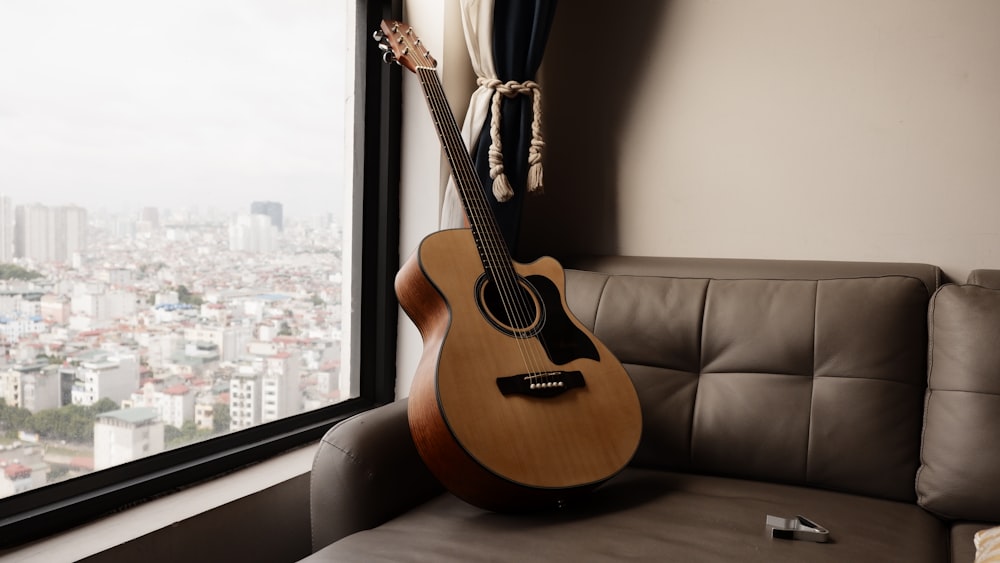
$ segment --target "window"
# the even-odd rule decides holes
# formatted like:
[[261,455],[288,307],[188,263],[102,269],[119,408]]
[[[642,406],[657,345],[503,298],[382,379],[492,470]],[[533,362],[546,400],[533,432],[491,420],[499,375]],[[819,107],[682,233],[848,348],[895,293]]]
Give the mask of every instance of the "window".
[[393,398],[396,307],[390,283],[397,266],[397,184],[398,77],[383,63],[369,32],[393,12],[393,2],[183,0],[155,3],[120,0],[41,0],[0,4],[0,372],[0,462],[9,483],[0,482],[0,545],[25,541],[317,439],[334,421]]

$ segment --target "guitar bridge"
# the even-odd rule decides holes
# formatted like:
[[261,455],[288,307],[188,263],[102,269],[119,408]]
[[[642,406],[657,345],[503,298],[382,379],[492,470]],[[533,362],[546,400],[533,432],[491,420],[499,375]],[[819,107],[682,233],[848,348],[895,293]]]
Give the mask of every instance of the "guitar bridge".
[[571,389],[585,387],[585,381],[581,371],[549,371],[535,374],[524,374],[497,378],[496,382],[498,388],[503,395],[510,395],[517,394],[544,398],[555,397]]

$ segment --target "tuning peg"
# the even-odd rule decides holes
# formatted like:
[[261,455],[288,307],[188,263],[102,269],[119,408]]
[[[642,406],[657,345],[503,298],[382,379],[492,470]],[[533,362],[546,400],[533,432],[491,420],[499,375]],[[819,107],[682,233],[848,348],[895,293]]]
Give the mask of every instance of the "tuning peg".
[[383,62],[387,64],[392,63],[399,63],[394,53],[390,50],[384,50],[382,57]]
[[380,30],[377,30],[372,33],[372,37],[376,42],[383,43],[385,39],[385,36],[383,32],[379,29]]

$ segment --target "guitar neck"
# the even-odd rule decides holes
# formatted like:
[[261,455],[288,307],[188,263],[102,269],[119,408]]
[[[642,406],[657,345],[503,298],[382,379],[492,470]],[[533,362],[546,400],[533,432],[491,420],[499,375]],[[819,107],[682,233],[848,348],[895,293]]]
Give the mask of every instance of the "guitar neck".
[[511,257],[487,199],[477,172],[445,94],[436,69],[427,67],[417,67],[416,72],[423,89],[437,131],[451,168],[457,191],[467,215],[472,233],[485,269],[490,274],[511,275]]

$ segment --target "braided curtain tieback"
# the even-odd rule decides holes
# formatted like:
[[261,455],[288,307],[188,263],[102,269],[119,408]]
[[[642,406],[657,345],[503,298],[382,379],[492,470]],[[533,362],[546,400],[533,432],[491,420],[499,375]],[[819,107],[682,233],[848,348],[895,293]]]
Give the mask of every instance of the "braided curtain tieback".
[[513,98],[519,95],[531,95],[533,116],[531,127],[532,137],[528,153],[529,168],[527,182],[527,192],[540,192],[542,188],[542,176],[541,151],[544,146],[541,131],[541,91],[539,85],[533,81],[518,82],[514,81],[503,82],[498,79],[480,77],[477,81],[480,86],[494,90],[492,98],[490,135],[492,141],[488,154],[490,169],[490,176],[493,180],[493,194],[499,202],[508,201],[514,194],[504,170],[502,144],[500,133],[501,113],[501,102],[504,97]]

